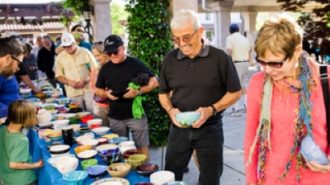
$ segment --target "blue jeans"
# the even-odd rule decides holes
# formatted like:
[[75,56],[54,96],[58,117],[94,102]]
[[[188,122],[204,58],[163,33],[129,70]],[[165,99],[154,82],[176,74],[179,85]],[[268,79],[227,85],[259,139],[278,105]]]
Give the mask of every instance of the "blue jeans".
[[193,150],[196,150],[197,157],[200,167],[199,172],[200,170],[199,183],[201,185],[219,185],[220,179],[223,169],[223,143],[224,139],[223,136],[222,121],[220,118],[216,124],[202,126],[201,128],[179,128],[172,124],[170,130],[167,148],[165,162],[165,170],[168,170],[174,172],[176,180],[182,180],[184,171],[190,160]]

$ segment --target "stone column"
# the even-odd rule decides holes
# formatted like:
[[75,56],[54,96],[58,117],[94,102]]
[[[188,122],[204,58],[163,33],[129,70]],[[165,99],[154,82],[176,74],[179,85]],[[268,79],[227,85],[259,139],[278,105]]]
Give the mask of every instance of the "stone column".
[[229,31],[229,27],[231,23],[231,15],[230,15],[233,4],[233,1],[221,1],[219,2],[220,6],[220,10],[216,13],[216,29],[219,31],[215,32],[218,34],[217,41],[218,42],[217,44],[220,48],[225,49],[226,39],[226,37],[230,34]]
[[177,11],[179,11],[181,9],[188,9],[193,11],[198,12],[198,0],[189,0],[189,2],[186,0],[172,0],[171,2],[170,9],[173,16]]
[[110,35],[112,33],[111,16],[111,11],[110,4],[111,0],[93,0],[94,2],[94,18],[93,22],[94,36],[94,41],[104,41],[106,37]]

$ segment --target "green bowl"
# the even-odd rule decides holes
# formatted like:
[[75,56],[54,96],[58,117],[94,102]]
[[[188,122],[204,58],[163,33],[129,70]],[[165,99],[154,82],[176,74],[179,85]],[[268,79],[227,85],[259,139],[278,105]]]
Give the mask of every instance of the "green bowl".
[[85,170],[89,167],[92,166],[97,165],[98,162],[97,159],[87,159],[89,160],[85,160],[81,161],[81,165],[84,170]]

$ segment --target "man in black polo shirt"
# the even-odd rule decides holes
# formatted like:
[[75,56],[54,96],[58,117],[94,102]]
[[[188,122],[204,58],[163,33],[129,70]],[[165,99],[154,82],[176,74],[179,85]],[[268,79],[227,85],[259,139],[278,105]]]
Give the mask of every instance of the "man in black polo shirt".
[[[128,127],[132,132],[132,136],[139,153],[146,154],[148,157],[149,135],[147,120],[145,115],[140,119],[134,118],[132,112],[132,106],[134,98],[139,95],[149,92],[158,87],[158,82],[156,78],[148,68],[139,60],[125,54],[125,48],[122,39],[116,35],[109,35],[104,42],[104,52],[110,57],[110,61],[103,65],[100,70],[96,85],[95,93],[98,96],[110,99],[109,117],[110,127],[113,132],[118,134],[121,136],[128,136],[127,129]],[[137,90],[128,86],[132,79],[141,73],[146,74],[146,85],[142,86]]]
[[[196,14],[189,10],[180,10],[173,18],[171,22],[171,29],[174,41],[178,47],[169,53],[165,58],[162,67],[160,77],[160,88],[159,99],[162,106],[168,113],[172,121],[167,148],[166,156],[165,169],[174,172],[176,180],[182,180],[183,172],[189,161],[193,150],[195,150],[199,164],[200,171],[199,182],[200,185],[218,185],[222,174],[223,156],[223,145],[222,112],[228,107],[237,101],[241,94],[241,88],[235,67],[231,61],[230,57],[223,51],[214,47],[204,44],[202,38],[203,30]],[[201,113],[200,119],[193,123],[192,128],[183,128],[181,124],[176,120],[175,115],[180,112],[186,111],[197,111]]]
[[48,35],[46,35],[42,37],[42,48],[39,50],[37,60],[38,67],[42,72],[46,73],[47,78],[50,83],[54,86],[55,86],[55,74],[53,70],[55,59],[55,46],[54,44]]

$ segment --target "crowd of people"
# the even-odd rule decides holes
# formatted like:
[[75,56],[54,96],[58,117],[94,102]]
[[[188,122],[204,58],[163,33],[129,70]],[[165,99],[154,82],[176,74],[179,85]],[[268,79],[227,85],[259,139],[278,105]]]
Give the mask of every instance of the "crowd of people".
[[[168,53],[164,58],[158,79],[137,57],[127,55],[123,40],[119,36],[111,34],[105,40],[90,44],[83,38],[84,26],[76,25],[68,32],[64,32],[61,36],[60,43],[54,43],[48,35],[38,36],[33,47],[28,43],[24,43],[16,36],[0,37],[0,134],[0,185],[19,184],[37,185],[37,179],[32,170],[43,166],[43,161],[32,162],[29,153],[29,145],[27,137],[22,132],[22,128],[31,128],[37,123],[34,105],[19,97],[19,79],[31,88],[34,93],[42,93],[31,80],[37,80],[42,73],[53,86],[62,86],[67,97],[80,104],[82,108],[102,118],[104,126],[109,126],[114,133],[127,137],[130,130],[139,153],[149,155],[149,132],[147,115],[143,112],[139,115],[135,115],[132,106],[134,99],[159,87],[159,102],[168,115],[171,121],[165,160],[165,170],[173,171],[176,180],[182,180],[184,172],[193,154],[199,169],[199,185],[218,185],[223,171],[223,149],[224,137],[222,120],[225,109],[234,105],[233,113],[239,113],[239,109],[247,109],[245,141],[244,147],[246,167],[246,181],[248,185],[286,184],[319,185],[330,180],[330,164],[320,164],[314,161],[305,160],[300,151],[301,142],[305,137],[310,135],[323,152],[328,156],[327,127],[326,112],[319,75],[319,65],[310,58],[303,50],[302,32],[298,24],[285,17],[267,21],[260,30],[255,42],[256,62],[264,69],[252,77],[248,87],[243,87],[243,80],[248,68],[252,49],[247,39],[239,33],[239,27],[235,24],[230,25],[229,30],[231,34],[226,41],[226,51],[207,44],[203,38],[204,30],[195,12],[188,10],[181,10],[173,16],[170,25],[173,41],[177,47]],[[200,118],[187,129],[176,118],[177,113],[193,110],[200,113]],[[327,73],[330,75],[330,66]]]

